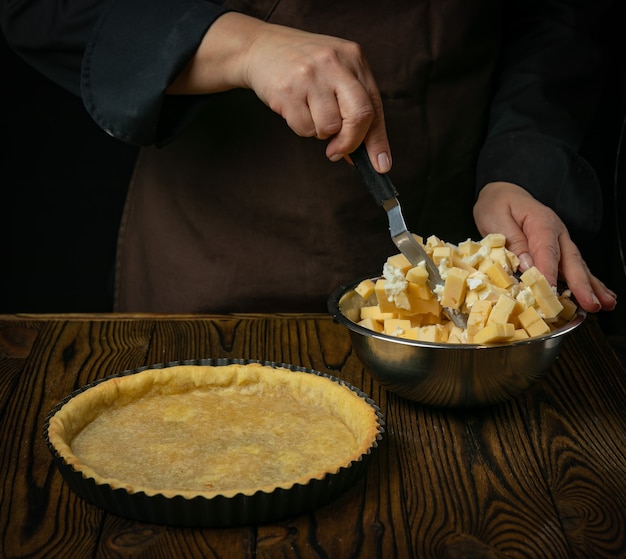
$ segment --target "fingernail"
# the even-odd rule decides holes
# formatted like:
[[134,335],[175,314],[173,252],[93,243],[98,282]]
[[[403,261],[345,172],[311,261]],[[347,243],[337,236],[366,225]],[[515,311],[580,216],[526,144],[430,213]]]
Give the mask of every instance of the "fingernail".
[[390,158],[388,154],[384,152],[383,152],[379,154],[377,159],[380,171],[380,172],[384,173],[389,171],[391,167],[391,165]]
[[596,309],[597,310],[599,311],[602,307],[602,306],[599,300],[595,294],[592,294],[592,301]]
[[520,255],[519,256],[520,264],[520,268],[522,271],[526,271],[534,265],[534,261],[532,257],[529,253],[524,253]]
[[329,159],[332,162],[337,162],[343,159],[345,155],[341,154],[334,154],[330,156]]

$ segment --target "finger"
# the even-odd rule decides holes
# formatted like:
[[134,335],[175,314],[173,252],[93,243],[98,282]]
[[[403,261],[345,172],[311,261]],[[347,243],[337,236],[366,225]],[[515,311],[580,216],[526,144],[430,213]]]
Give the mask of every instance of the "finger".
[[345,84],[337,90],[337,101],[342,117],[342,128],[332,139],[327,148],[327,155],[336,159],[352,152],[365,140],[369,155],[373,165],[378,172],[385,173],[391,169],[391,152],[386,131],[382,101],[377,87],[367,67],[359,75],[359,80],[350,84]]
[[594,292],[600,301],[602,306],[602,310],[609,311],[613,310],[616,306],[617,302],[617,297],[616,293],[609,289],[603,282],[593,275],[590,275],[590,282]]
[[569,288],[580,306],[584,309],[590,312],[598,312],[603,307],[599,300],[591,283],[591,274],[577,247],[571,240],[566,233],[561,236],[561,273]]
[[504,234],[507,240],[507,249],[516,254],[520,262],[519,269],[523,272],[535,265],[534,259],[530,251],[526,235],[513,219],[509,222],[509,227],[503,227],[509,231],[503,231],[502,234]]
[[340,132],[333,137],[327,148],[327,156],[334,161],[341,159],[353,152],[364,140],[371,161],[375,169],[380,173],[387,173],[392,168],[392,156],[382,111],[374,111],[375,117],[370,119],[369,113],[362,113],[355,118],[343,118]]
[[591,273],[579,250],[567,235],[563,240],[561,272],[569,288],[580,306],[589,312],[597,312],[601,310],[611,311],[615,308],[617,300],[616,294],[607,288],[605,284]]
[[315,137],[324,140],[336,134],[341,130],[342,124],[342,118],[335,94],[332,93],[312,96],[308,100],[309,110],[315,129]]
[[561,246],[559,242],[559,229],[541,224],[534,224],[533,228],[529,226],[524,228],[528,234],[528,246],[535,265],[553,287],[556,285],[559,272],[559,263],[561,259]]
[[303,102],[292,102],[294,103],[285,104],[285,108],[280,112],[290,128],[300,137],[315,137],[317,133],[315,123],[308,104]]
[[344,156],[355,150],[364,139],[374,119],[375,109],[367,92],[359,82],[355,80],[352,84],[344,84],[336,90],[336,100],[341,116],[341,128],[328,144],[327,155],[339,155]]

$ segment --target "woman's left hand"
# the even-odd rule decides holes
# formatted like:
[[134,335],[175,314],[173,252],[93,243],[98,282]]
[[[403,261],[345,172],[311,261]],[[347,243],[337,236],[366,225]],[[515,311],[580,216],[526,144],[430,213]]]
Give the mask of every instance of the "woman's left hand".
[[474,218],[479,231],[483,235],[490,233],[503,233],[507,239],[507,248],[519,257],[521,272],[534,265],[544,274],[551,285],[555,285],[560,276],[567,284],[580,307],[589,312],[610,311],[616,307],[616,294],[605,286],[603,282],[591,273],[578,248],[571,238],[565,225],[555,212],[541,203],[525,190],[515,184],[504,182],[494,182],[486,185],[481,191],[474,207]]

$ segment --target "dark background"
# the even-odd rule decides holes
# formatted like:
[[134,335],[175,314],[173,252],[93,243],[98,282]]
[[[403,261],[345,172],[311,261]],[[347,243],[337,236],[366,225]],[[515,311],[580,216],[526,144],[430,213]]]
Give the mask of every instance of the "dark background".
[[111,138],[98,128],[83,108],[82,101],[40,75],[10,51],[0,33],[0,61],[3,77],[2,109],[0,113],[0,124],[4,140],[1,150],[2,185],[0,189],[0,313],[29,312],[102,312],[111,310],[111,284],[119,220],[136,150]]
[[[137,148],[125,145],[109,137],[94,124],[84,110],[81,101],[38,74],[12,53],[0,35],[0,61],[3,72],[3,106],[0,112],[0,124],[5,141],[1,152],[2,186],[0,190],[0,249],[0,313],[107,312],[111,310],[112,278],[118,229],[125,194]],[[626,10],[622,5],[607,31],[606,39],[611,53],[611,76],[593,132],[584,148],[585,154],[598,171],[604,190],[606,216],[602,233],[581,247],[590,266],[618,295],[618,311],[602,314],[601,321],[607,332],[625,334],[626,277],[619,239],[626,244],[626,151],[621,155],[623,168],[615,181],[619,139],[626,109],[624,14]]]

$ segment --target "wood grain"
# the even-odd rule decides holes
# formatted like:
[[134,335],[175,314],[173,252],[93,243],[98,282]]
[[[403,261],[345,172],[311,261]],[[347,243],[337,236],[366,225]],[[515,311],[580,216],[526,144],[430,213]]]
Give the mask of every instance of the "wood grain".
[[[0,320],[0,557],[144,558],[410,558],[414,557],[557,558],[626,558],[626,373],[607,345],[594,321],[589,319],[566,343],[561,356],[546,379],[515,400],[476,410],[441,410],[424,407],[387,393],[368,375],[354,354],[346,331],[325,316],[163,316],[9,317]],[[257,359],[297,364],[340,377],[364,390],[376,401],[385,417],[385,433],[364,477],[338,499],[314,512],[270,524],[219,529],[179,528],[135,522],[106,512],[78,498],[62,480],[52,462],[42,434],[43,419],[59,400],[85,384],[114,373],[155,363],[210,357]]]

